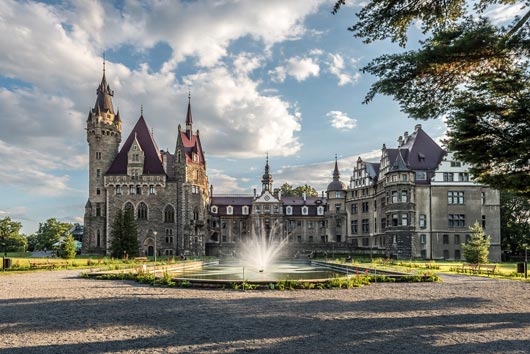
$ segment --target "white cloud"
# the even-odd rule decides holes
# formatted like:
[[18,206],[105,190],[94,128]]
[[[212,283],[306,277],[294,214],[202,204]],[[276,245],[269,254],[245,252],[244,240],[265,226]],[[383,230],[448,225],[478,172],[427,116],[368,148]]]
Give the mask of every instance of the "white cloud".
[[209,183],[214,187],[214,195],[225,194],[251,193],[248,189],[239,185],[239,182],[247,182],[242,179],[238,179],[234,177],[227,175],[223,171],[215,169],[209,169],[208,172]]
[[[329,55],[328,68],[329,72],[334,75],[339,79],[338,85],[343,86],[347,84],[353,84],[357,83],[360,78],[360,73],[351,73],[347,72],[343,57],[339,54],[334,54],[330,53]],[[351,62],[355,64],[355,61]]]
[[27,208],[23,206],[16,206],[18,207],[14,207],[3,209],[5,210],[0,210],[0,217],[2,218],[8,216],[12,218],[19,218],[24,216],[27,212]]
[[485,11],[484,16],[490,19],[494,24],[499,25],[506,24],[512,21],[517,15],[522,16],[528,9],[520,3],[516,4],[502,4],[504,5],[497,4],[492,6]]
[[271,78],[274,82],[282,82],[286,79],[287,75],[291,76],[300,82],[305,80],[311,76],[318,77],[320,70],[320,66],[315,58],[305,57],[292,57],[286,61],[285,65],[276,67],[274,70],[269,71]]
[[340,111],[331,111],[326,114],[327,117],[331,119],[331,124],[334,128],[344,130],[349,130],[354,129],[357,125],[357,120],[353,118],[348,117],[347,114],[344,113]]

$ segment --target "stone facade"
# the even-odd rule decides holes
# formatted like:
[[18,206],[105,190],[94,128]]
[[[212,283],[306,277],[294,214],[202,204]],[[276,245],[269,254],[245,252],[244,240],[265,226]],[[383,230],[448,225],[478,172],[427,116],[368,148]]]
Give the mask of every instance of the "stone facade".
[[490,260],[500,261],[500,209],[499,192],[474,182],[468,172],[469,167],[454,159],[453,155],[443,150],[417,125],[412,134],[405,133],[399,137],[397,148],[382,147],[379,162],[368,162],[358,158],[348,185],[341,183],[337,161],[325,196],[282,196],[279,190],[274,190],[268,157],[262,178],[261,192],[247,195],[214,195],[208,181],[205,156],[201,145],[199,131],[194,132],[190,102],[183,130],[179,124],[174,153],[159,150],[142,114],[121,148],[121,120],[119,112],[115,113],[112,106],[112,93],[104,75],[98,88],[96,103],[87,118],[87,139],[89,147],[89,195],[85,210],[85,225],[83,239],[83,252],[91,254],[110,254],[112,223],[117,210],[132,209],[137,220],[141,255],[205,255],[231,254],[255,232],[263,232],[270,238],[289,240],[285,252],[290,255],[337,252],[409,259],[413,258],[462,260],[462,245],[469,236],[469,226],[478,221],[491,237]]
[[142,113],[137,123],[120,150],[118,149],[121,139],[121,119],[119,113],[114,114],[112,103],[113,93],[106,81],[105,72],[97,92],[96,104],[89,114],[87,122],[87,140],[89,144],[89,196],[85,210],[85,225],[83,239],[83,252],[90,254],[110,254],[111,245],[112,225],[117,210],[132,209],[137,220],[140,249],[140,255],[181,255],[203,255],[205,251],[204,239],[206,234],[207,205],[209,198],[208,179],[206,173],[206,164],[198,132],[192,133],[191,103],[186,118],[186,130],[182,132],[179,124],[175,153],[159,150],[148,128]]

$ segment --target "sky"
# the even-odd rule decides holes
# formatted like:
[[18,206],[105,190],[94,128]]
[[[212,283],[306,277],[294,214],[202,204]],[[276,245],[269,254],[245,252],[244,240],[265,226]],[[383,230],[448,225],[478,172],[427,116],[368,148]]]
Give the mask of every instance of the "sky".
[[[24,1],[2,0],[0,4],[0,131],[0,218],[7,216],[23,223],[23,233],[35,233],[39,223],[53,217],[66,222],[83,222],[84,206],[88,197],[88,148],[85,129],[87,116],[96,99],[96,89],[102,79],[103,53],[106,61],[106,77],[114,93],[114,107],[119,109],[123,124],[122,143],[139,117],[141,109],[160,149],[174,152],[178,125],[184,125],[189,92],[191,96],[194,128],[199,130],[207,161],[207,172],[215,194],[228,193],[249,194],[258,187],[268,152],[275,188],[286,182],[296,186],[308,183],[321,192],[331,180],[335,154],[338,158],[342,181],[348,183],[357,157],[378,162],[381,146],[396,147],[398,136],[413,129],[418,122],[407,117],[390,97],[378,96],[369,104],[361,104],[375,78],[359,70],[372,59],[383,54],[403,51],[397,45],[386,41],[364,44],[346,29],[355,22],[358,1],[353,1],[336,15],[331,14],[334,1],[297,0],[127,1]],[[441,119],[421,122],[423,129],[435,139],[443,137],[446,127]],[[410,33],[412,46],[422,37],[413,27]],[[508,9],[492,13],[502,21]]]

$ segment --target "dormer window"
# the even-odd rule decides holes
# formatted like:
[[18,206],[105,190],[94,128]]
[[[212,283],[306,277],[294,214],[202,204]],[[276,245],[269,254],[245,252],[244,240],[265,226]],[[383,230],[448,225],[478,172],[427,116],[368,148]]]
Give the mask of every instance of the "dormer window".
[[302,209],[302,215],[308,215],[308,208],[307,206],[303,206]]
[[233,207],[231,206],[227,206],[227,215],[233,215]]
[[286,214],[288,215],[292,215],[292,212],[293,210],[291,206],[287,206],[286,209]]
[[139,160],[139,154],[135,153],[134,155],[133,153],[133,160],[134,162],[138,162]]
[[322,206],[318,206],[317,209],[317,215],[323,215],[324,213],[324,207]]
[[249,207],[247,206],[243,206],[242,209],[242,214],[244,215],[248,215],[249,213]]
[[193,154],[193,160],[194,162],[198,162],[199,160],[198,155],[194,153]]
[[211,212],[215,214],[219,213],[218,212],[218,207],[216,206],[211,206]]
[[136,151],[137,150],[137,146],[135,145],[133,145],[132,149],[133,147],[133,151]]

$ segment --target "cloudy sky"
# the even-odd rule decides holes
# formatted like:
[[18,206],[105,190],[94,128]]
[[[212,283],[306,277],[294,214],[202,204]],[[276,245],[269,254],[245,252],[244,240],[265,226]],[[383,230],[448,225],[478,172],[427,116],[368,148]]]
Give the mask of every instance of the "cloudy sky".
[[[310,0],[216,1],[50,1],[42,2],[1,0],[0,5],[0,155],[0,218],[8,215],[23,223],[25,233],[35,232],[39,223],[51,217],[71,222],[81,222],[88,193],[88,150],[84,128],[87,115],[96,98],[96,89],[102,76],[102,55],[106,55],[106,77],[115,93],[114,106],[119,108],[124,125],[123,142],[140,115],[140,106],[160,148],[174,151],[178,124],[185,121],[188,91],[191,90],[194,128],[199,129],[208,164],[208,175],[216,193],[249,193],[258,185],[268,151],[275,187],[287,182],[295,185],[307,183],[322,191],[331,179],[334,155],[338,155],[343,181],[349,180],[354,162],[359,155],[375,159],[383,143],[394,148],[398,136],[405,131],[412,131],[416,122],[406,117],[389,97],[378,97],[368,106],[361,101],[374,79],[358,70],[377,55],[401,50],[387,41],[366,45],[346,31],[354,20],[355,5],[345,8],[334,17],[331,13],[333,1]],[[446,129],[441,121],[422,122],[425,130],[433,137],[440,137]]]

